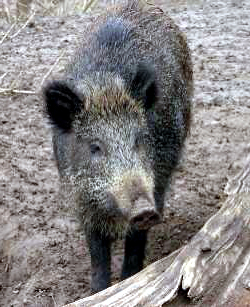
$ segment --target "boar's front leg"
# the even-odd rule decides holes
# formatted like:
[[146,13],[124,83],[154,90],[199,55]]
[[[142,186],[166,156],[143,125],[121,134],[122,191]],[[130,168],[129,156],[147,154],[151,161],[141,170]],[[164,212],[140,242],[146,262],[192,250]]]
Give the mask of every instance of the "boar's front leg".
[[90,252],[91,260],[92,277],[91,286],[92,293],[98,292],[110,286],[110,280],[111,270],[110,266],[111,258],[111,239],[103,234],[95,230],[86,232],[86,237]]
[[124,258],[121,277],[122,280],[127,278],[135,274],[141,270],[142,270],[143,266],[143,262],[145,255],[145,249],[147,241],[147,236],[148,230],[143,230],[133,229],[127,233],[125,241],[125,249]]

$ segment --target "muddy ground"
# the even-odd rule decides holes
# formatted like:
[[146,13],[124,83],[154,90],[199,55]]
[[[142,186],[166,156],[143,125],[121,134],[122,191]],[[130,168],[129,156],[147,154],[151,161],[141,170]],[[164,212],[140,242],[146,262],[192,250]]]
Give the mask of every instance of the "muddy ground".
[[[31,92],[39,92],[44,78],[57,59],[61,56],[59,63],[53,70],[55,75],[60,73],[73,50],[72,46],[81,40],[81,29],[94,18],[95,11],[90,14],[62,17],[35,16],[18,34],[19,25],[14,26],[9,34],[3,38],[11,26],[4,17],[0,19],[0,214],[0,306],[60,306],[90,294],[90,260],[84,236],[79,231],[77,222],[72,214],[66,213],[59,199],[59,179],[52,153],[50,127],[44,118],[42,97]],[[175,175],[166,205],[164,223],[151,230],[146,265],[165,256],[187,242],[219,207],[225,198],[224,189],[228,177],[233,176],[239,169],[250,150],[248,142],[250,134],[250,1],[225,0],[221,1],[155,1],[168,11],[179,26],[186,32],[192,53],[194,68],[195,87],[192,130],[187,142],[184,157]],[[112,270],[114,283],[118,279],[122,258],[122,241],[114,245]]]

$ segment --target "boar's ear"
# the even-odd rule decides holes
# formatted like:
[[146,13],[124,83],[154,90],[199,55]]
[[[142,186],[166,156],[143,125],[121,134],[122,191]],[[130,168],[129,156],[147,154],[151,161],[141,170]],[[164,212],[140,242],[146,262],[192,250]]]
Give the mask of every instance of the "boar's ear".
[[43,90],[46,111],[52,123],[66,132],[70,130],[71,126],[73,120],[75,115],[81,110],[81,101],[77,95],[62,81],[53,81],[47,85]]
[[138,64],[135,74],[132,80],[131,87],[130,86],[132,97],[137,100],[142,100],[143,103],[146,110],[150,109],[153,106],[157,99],[157,88],[155,72],[153,66],[148,63],[143,62]]

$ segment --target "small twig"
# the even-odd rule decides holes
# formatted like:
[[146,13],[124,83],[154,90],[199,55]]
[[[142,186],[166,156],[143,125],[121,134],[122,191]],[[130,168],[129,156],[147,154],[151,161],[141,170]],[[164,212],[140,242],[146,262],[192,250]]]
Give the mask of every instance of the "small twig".
[[64,56],[65,52],[66,51],[63,51],[52,66],[49,70],[44,76],[41,82],[41,86],[42,86],[47,78],[52,72],[53,70],[57,65],[63,56]]
[[35,13],[34,11],[29,17],[22,27],[14,34],[11,36],[10,37],[11,39],[16,37],[18,34],[19,36],[19,34],[27,25],[32,19],[34,17]]
[[20,94],[31,95],[35,95],[38,93],[34,91],[25,90],[21,90],[10,88],[0,88],[0,94],[5,94],[3,95],[12,94]]
[[58,305],[56,302],[54,297],[52,293],[51,292],[51,296],[54,304],[54,307],[57,307]]
[[36,5],[40,6],[42,9],[46,10],[47,8],[42,2],[41,0],[37,0],[36,3]]
[[0,46],[8,36],[9,34],[12,30],[16,24],[16,22],[12,24],[9,29],[5,34],[0,42]]
[[11,20],[10,13],[8,7],[7,2],[8,1],[4,0],[4,7],[7,19],[10,24]]
[[4,269],[5,273],[8,272],[9,268],[9,264],[8,262],[5,266],[5,271]]
[[[44,11],[43,10],[43,15],[47,15],[49,12],[51,16],[51,11],[53,11],[54,13],[55,5],[56,4],[53,4],[52,0],[49,5],[48,3],[47,6],[42,4],[40,0],[38,0],[37,4],[41,6]],[[67,1],[63,1],[64,5],[66,2]]]
[[95,1],[96,0],[90,0],[85,6],[83,10],[83,12],[85,12],[92,6]]
[[7,72],[6,72],[2,74],[0,78],[0,85],[7,74]]

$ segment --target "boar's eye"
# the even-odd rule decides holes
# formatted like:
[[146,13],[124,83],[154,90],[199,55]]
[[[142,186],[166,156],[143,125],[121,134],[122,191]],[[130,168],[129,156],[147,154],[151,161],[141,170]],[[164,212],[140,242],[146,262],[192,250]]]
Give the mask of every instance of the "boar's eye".
[[91,143],[89,146],[90,154],[92,158],[98,158],[102,156],[104,152],[103,151],[101,147],[102,146],[96,143]]

